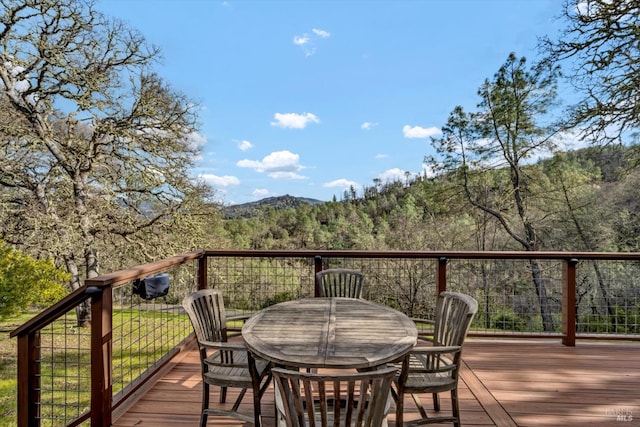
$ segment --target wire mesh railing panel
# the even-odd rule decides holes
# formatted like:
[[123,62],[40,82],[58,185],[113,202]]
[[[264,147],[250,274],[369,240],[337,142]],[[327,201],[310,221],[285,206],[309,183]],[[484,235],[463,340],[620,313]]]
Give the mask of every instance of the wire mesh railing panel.
[[208,257],[208,287],[222,290],[227,311],[231,314],[255,312],[263,308],[280,302],[314,296],[314,263],[312,258],[280,257]]
[[447,267],[447,289],[472,295],[478,302],[478,310],[472,326],[472,330],[499,333],[525,332],[530,333],[560,333],[562,324],[562,262],[545,260],[491,259],[451,259]]
[[589,260],[580,262],[577,272],[576,284],[576,327],[577,333],[596,334],[612,334],[635,335],[640,334],[640,284],[638,280],[640,276],[640,263],[636,261]]
[[[253,253],[239,251],[233,254],[225,253],[207,255],[207,286],[222,290],[228,314],[252,313],[279,302],[315,296],[315,268],[348,268],[362,271],[365,276],[363,298],[395,308],[412,317],[433,318],[440,268],[446,267],[446,289],[472,295],[480,304],[472,328],[476,332],[501,335],[527,334],[532,335],[556,335],[562,332],[562,322],[571,322],[575,313],[576,333],[584,339],[594,336],[638,339],[640,331],[640,262],[636,257],[583,256],[576,264],[566,258],[528,259],[518,254],[509,259],[508,254],[487,258],[451,256],[443,265],[438,254],[398,253],[323,254],[320,267],[315,253]],[[20,393],[22,405],[29,408],[29,425],[35,412],[35,422],[42,426],[88,425],[91,406],[91,328],[79,326],[85,313],[111,289],[112,327],[110,335],[112,347],[111,373],[113,401],[129,396],[144,380],[174,355],[178,347],[192,334],[192,326],[181,305],[183,298],[198,288],[199,259],[194,254],[185,261],[167,262],[170,288],[167,296],[145,301],[132,292],[132,281],[109,289],[108,285],[92,286],[69,295],[65,303],[52,307],[34,322],[15,332],[27,350],[20,356],[27,369],[29,394]],[[570,287],[574,264],[576,276],[575,306],[571,306],[573,296],[562,295]],[[150,263],[143,271],[157,271],[163,267]]]
[[128,391],[145,374],[153,370],[171,356],[173,350],[193,332],[189,319],[182,309],[181,302],[186,295],[196,289],[197,265],[195,261],[172,268],[168,271],[170,287],[167,295],[151,300],[145,300],[132,292],[132,283],[117,287],[113,290],[112,341],[112,375],[114,395]]
[[348,268],[363,272],[365,276],[363,291],[363,298],[394,308],[411,317],[432,317],[435,307],[435,282],[437,263],[436,259],[394,258],[344,258],[334,257],[323,259],[323,269],[332,268]]
[[[235,313],[255,312],[267,306],[280,302],[314,296],[315,288],[315,266],[313,258],[279,257],[208,257],[208,286],[222,290],[227,308]],[[433,313],[434,307],[436,261],[432,259],[411,259],[328,257],[322,260],[322,268],[347,268],[362,271],[365,275],[363,298],[393,307],[411,316],[425,316]]]
[[[36,403],[36,411],[40,426],[63,426],[89,412],[91,399],[91,362],[90,358],[91,336],[89,328],[78,327],[77,313],[73,310],[68,312],[40,331],[39,357],[37,358],[40,388],[36,391],[39,397]],[[89,420],[79,425],[89,425]]]

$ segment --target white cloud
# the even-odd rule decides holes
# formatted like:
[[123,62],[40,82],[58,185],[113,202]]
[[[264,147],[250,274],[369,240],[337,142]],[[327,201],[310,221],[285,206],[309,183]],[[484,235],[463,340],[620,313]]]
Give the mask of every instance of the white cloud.
[[282,151],[273,152],[265,157],[261,160],[252,160],[246,159],[238,161],[236,165],[239,167],[251,168],[260,173],[267,173],[271,178],[278,179],[304,179],[306,178],[296,173],[303,169],[303,166],[299,164],[299,155],[286,150]]
[[329,188],[338,187],[347,189],[351,187],[357,188],[360,185],[356,182],[352,181],[342,178],[343,179],[339,179],[322,184],[323,187]]
[[387,158],[390,157],[386,154],[384,154],[380,153],[375,156],[375,158],[380,159]]
[[326,38],[330,37],[331,34],[327,31],[320,29],[314,29],[316,28],[312,29],[312,32],[321,38]]
[[202,174],[197,177],[203,180],[210,185],[214,187],[225,187],[236,186],[240,184],[240,180],[236,177],[227,175],[223,176],[219,176],[212,174]]
[[402,129],[405,138],[425,138],[442,133],[441,130],[436,127],[425,128],[418,126],[412,127],[406,124]]
[[306,34],[301,35],[303,36],[294,36],[293,41],[294,44],[296,45],[303,46],[309,43],[310,41],[310,39],[308,35]]
[[207,138],[202,134],[198,132],[191,132],[187,137],[187,139],[192,146],[199,148],[203,147],[207,142]]
[[432,165],[424,163],[422,165],[422,173],[428,178],[432,178],[436,176],[436,174]]
[[253,196],[257,198],[262,198],[270,195],[271,194],[269,190],[265,189],[255,189],[252,193]]
[[239,149],[242,151],[246,151],[252,148],[253,148],[253,144],[250,141],[246,140],[242,140],[237,144]]
[[274,172],[272,172],[268,174],[268,176],[274,179],[279,179],[300,180],[307,179],[307,177],[301,175],[294,172],[278,171]]
[[316,47],[315,44],[316,40],[328,38],[331,34],[325,30],[315,28],[311,30],[312,34],[306,33],[301,34],[303,35],[297,35],[293,37],[293,41],[294,45],[301,47],[304,53],[307,57],[314,55],[316,51]]
[[361,129],[366,130],[370,130],[374,127],[378,125],[378,123],[370,122],[365,122],[360,125]]
[[271,122],[271,126],[274,126],[284,128],[290,128],[301,129],[305,128],[307,124],[312,123],[320,123],[318,117],[311,113],[304,113],[300,114],[294,113],[275,113],[274,117],[276,120],[275,122]]
[[384,182],[393,181],[397,181],[406,179],[406,175],[405,171],[398,168],[394,168],[387,170],[377,176]]

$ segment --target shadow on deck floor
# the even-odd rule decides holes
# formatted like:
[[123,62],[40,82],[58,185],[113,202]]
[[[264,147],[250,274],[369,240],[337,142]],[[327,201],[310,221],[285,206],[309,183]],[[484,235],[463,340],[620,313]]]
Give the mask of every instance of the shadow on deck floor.
[[[613,426],[640,425],[640,343],[578,341],[576,347],[565,347],[556,339],[492,339],[468,338],[463,353],[464,367],[459,388],[462,425],[468,426]],[[113,422],[113,427],[148,426],[198,426],[201,397],[200,364],[196,350],[187,352],[183,359],[119,418]],[[273,392],[268,390],[262,401],[263,423],[265,427],[275,427]],[[208,426],[239,426],[252,425],[233,418],[209,416]],[[417,418],[418,414],[410,396],[405,396],[405,421]],[[251,397],[247,394],[241,406],[241,411],[252,415]],[[441,396],[442,411],[450,411],[450,400],[447,392]],[[389,418],[389,427],[396,426],[393,406]],[[211,404],[218,401],[217,389],[211,397]],[[230,391],[228,401],[233,402],[235,394]],[[431,402],[431,396],[424,395],[423,402]]]

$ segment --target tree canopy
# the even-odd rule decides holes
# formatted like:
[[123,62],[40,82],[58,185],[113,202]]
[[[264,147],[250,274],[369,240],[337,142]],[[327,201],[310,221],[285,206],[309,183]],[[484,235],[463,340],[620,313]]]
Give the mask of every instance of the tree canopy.
[[640,123],[640,3],[636,0],[564,0],[561,15],[566,25],[556,40],[548,37],[542,38],[542,46],[549,62],[562,62],[567,64],[567,78],[582,93],[582,98],[570,111],[568,120],[571,125],[581,126],[585,135],[596,141],[604,140],[620,140],[626,131],[637,129]]
[[7,241],[32,253],[51,258],[71,274],[71,288],[79,287],[82,277],[94,277],[99,274],[101,254],[109,251],[112,262],[126,258],[127,265],[199,246],[199,228],[204,226],[203,215],[213,212],[205,202],[211,194],[208,188],[190,178],[189,173],[199,151],[196,137],[198,129],[197,104],[172,88],[152,69],[161,52],[147,43],[142,35],[122,22],[104,16],[95,9],[93,2],[81,0],[3,0],[0,21],[0,211],[1,220],[0,235]]

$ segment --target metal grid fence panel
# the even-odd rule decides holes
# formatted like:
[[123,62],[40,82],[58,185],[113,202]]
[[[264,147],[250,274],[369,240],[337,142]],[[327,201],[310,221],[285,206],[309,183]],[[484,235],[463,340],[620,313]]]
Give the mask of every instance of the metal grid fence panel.
[[[71,310],[40,331],[40,345],[38,349],[40,356],[37,360],[39,366],[40,378],[39,400],[36,404],[39,422],[42,427],[66,425],[68,421],[78,418],[83,414],[89,411],[91,398],[91,379],[90,348],[91,338],[89,328],[79,328],[75,311]],[[88,421],[79,425],[90,425]]]
[[640,263],[632,261],[600,261],[580,261],[577,277],[576,296],[576,321],[578,333],[623,334],[640,334],[640,283],[638,279],[640,275]]
[[223,292],[226,310],[235,314],[255,312],[270,305],[280,302],[314,296],[314,263],[312,258],[279,257],[208,257],[208,287],[219,289]]
[[562,324],[562,263],[558,261],[540,260],[535,261],[506,259],[456,259],[450,260],[447,269],[447,289],[472,295],[478,302],[478,310],[472,326],[473,330],[500,334],[517,332],[538,333],[560,333]]
[[[471,329],[492,334],[557,334],[561,331],[565,260],[450,258],[446,266],[447,289],[471,295],[479,302],[479,309]],[[112,347],[112,373],[114,400],[130,391],[147,374],[169,359],[175,350],[192,332],[190,321],[181,306],[182,299],[198,287],[198,259],[169,269],[170,290],[167,296],[148,301],[132,294],[132,282],[113,288]],[[87,416],[91,402],[91,330],[78,326],[76,313],[73,308],[40,331],[36,359],[39,384],[36,394],[37,418],[41,426],[89,425],[89,419],[81,423],[73,421]],[[316,260],[311,256],[257,255],[249,254],[243,256],[210,256],[207,261],[208,287],[222,289],[230,314],[255,312],[274,303],[314,296]],[[635,260],[583,260],[578,263],[576,271],[576,322],[578,335],[640,335],[640,262]],[[412,317],[433,318],[439,258],[403,257],[324,256],[321,268],[351,268],[365,273],[364,298],[395,308]]]
[[181,302],[186,295],[196,289],[197,264],[193,262],[176,267],[169,270],[170,289],[168,295],[151,300],[145,300],[132,293],[132,283],[118,287],[113,290],[113,336],[112,365],[113,393],[126,392],[144,374],[164,362],[172,350],[191,334],[192,327],[188,318],[182,309]]

